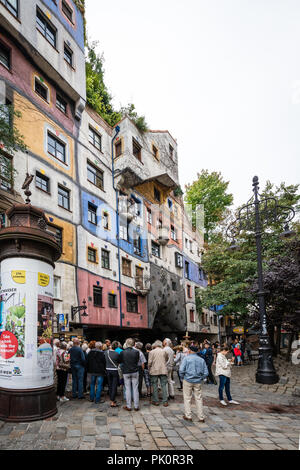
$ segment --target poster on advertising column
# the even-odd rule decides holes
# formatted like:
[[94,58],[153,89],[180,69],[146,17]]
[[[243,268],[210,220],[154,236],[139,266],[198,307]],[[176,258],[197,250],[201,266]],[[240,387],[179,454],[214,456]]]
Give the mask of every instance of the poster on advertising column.
[[30,389],[47,387],[53,385],[53,360],[52,337],[53,301],[53,268],[46,263],[36,260],[17,258],[2,260],[1,267],[0,302],[0,387],[10,389]]

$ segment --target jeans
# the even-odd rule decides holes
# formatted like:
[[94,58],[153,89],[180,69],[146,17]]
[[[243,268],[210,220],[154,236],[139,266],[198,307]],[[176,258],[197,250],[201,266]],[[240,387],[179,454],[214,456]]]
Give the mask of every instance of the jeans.
[[[102,390],[103,383],[104,377],[102,376],[97,376],[93,375],[91,376],[90,391],[90,400],[94,401],[94,399],[96,403],[99,403],[100,401]],[[96,400],[95,397],[95,385],[96,387]]]
[[134,407],[135,409],[139,408],[139,372],[135,372],[137,373],[125,374],[124,375],[124,381],[126,393],[126,402],[127,408],[131,409],[132,405],[132,397],[134,402]]
[[167,375],[152,375],[150,376],[151,380],[151,383],[153,387],[153,392],[152,396],[153,398],[153,402],[157,403],[159,402],[158,395],[158,380],[160,380],[160,383],[163,397],[162,400],[163,404],[168,402],[168,389],[167,391],[168,383],[168,379]]
[[75,365],[71,367],[72,377],[72,396],[73,398],[77,398],[77,394],[78,394],[78,398],[82,398],[83,396],[83,386],[84,374],[85,368],[79,365]]
[[113,402],[115,402],[115,398],[117,393],[117,389],[119,382],[119,375],[118,370],[107,370],[107,376],[109,391],[110,400]]
[[220,381],[219,386],[219,397],[220,401],[223,401],[223,392],[225,386],[225,390],[228,401],[231,401],[232,399],[230,392],[230,378],[223,375],[220,375],[219,378]]

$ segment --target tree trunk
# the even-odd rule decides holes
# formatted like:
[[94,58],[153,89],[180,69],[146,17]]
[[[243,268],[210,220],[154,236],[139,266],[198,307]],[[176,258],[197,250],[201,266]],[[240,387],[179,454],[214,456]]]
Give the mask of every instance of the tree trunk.
[[276,356],[280,354],[281,342],[281,324],[276,326],[277,330],[276,341]]
[[291,353],[291,349],[294,336],[294,333],[291,333],[290,336],[288,345],[288,349],[286,357],[286,361],[289,362],[290,357]]

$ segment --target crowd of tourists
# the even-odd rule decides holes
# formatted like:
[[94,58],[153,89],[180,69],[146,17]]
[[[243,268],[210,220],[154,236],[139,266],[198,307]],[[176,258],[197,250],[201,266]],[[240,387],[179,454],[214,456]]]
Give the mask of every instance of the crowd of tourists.
[[[77,337],[69,343],[55,339],[53,343],[53,355],[55,375],[57,386],[57,399],[62,402],[69,401],[65,394],[69,375],[72,377],[72,399],[84,400],[87,394],[90,401],[97,404],[105,402],[104,391],[107,386],[111,407],[119,407],[116,399],[119,386],[126,404],[122,407],[128,411],[134,410],[138,411],[140,407],[140,398],[148,396],[153,406],[160,406],[159,393],[161,391],[161,402],[164,407],[168,407],[170,401],[175,399],[175,387],[174,372],[178,373],[179,385],[178,389],[183,392],[185,414],[183,418],[188,421],[192,420],[191,403],[193,393],[195,398],[198,419],[204,423],[204,416],[201,383],[218,385],[211,366],[215,365],[215,374],[219,379],[219,401],[224,406],[231,404],[240,404],[232,399],[230,389],[231,368],[235,363],[238,367],[242,364],[247,346],[237,339],[229,345],[216,343],[212,344],[207,340],[200,344],[193,341],[184,341],[179,345],[173,347],[171,340],[167,338],[162,341],[158,340],[151,344],[144,345],[138,340],[129,337],[123,345],[116,341],[107,340],[103,343],[99,341],[81,342]],[[224,399],[223,394],[225,388],[228,404]],[[227,359],[228,353],[232,353],[232,359]],[[147,392],[143,395],[143,383]]]

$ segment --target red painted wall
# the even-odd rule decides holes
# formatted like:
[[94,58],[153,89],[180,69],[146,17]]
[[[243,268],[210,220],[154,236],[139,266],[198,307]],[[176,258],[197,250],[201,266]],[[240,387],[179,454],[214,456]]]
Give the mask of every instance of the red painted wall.
[[[11,66],[9,70],[0,63],[0,77],[4,78],[20,89],[23,94],[35,102],[44,110],[51,114],[54,118],[60,122],[63,128],[71,133],[75,130],[73,117],[71,112],[70,105],[66,96],[61,96],[67,101],[68,105],[67,116],[56,107],[56,88],[50,84],[44,75],[28,61],[19,49],[1,32],[0,35],[0,41],[11,50]],[[48,104],[34,92],[33,86],[34,82],[33,78],[34,74],[43,78],[50,91],[51,98],[51,102]],[[27,110],[20,110],[22,114]]]
[[[102,278],[89,272],[78,269],[78,292],[80,305],[84,299],[87,301],[87,308],[88,317],[82,319],[84,324],[96,326],[120,326],[119,292],[118,288],[119,284],[117,282],[107,279]],[[138,313],[127,312],[126,297],[126,292],[131,292],[131,288],[127,288],[126,286],[122,286],[122,310],[125,316],[122,321],[122,326],[132,328],[148,328],[147,298],[138,295]],[[99,287],[102,287],[102,291],[103,307],[96,307],[93,305],[93,301],[88,301],[89,296],[93,299],[93,286],[97,286],[97,280],[99,283]],[[108,307],[108,294],[113,292],[117,295],[117,300],[118,308],[112,308]],[[130,321],[130,325],[126,324]]]

